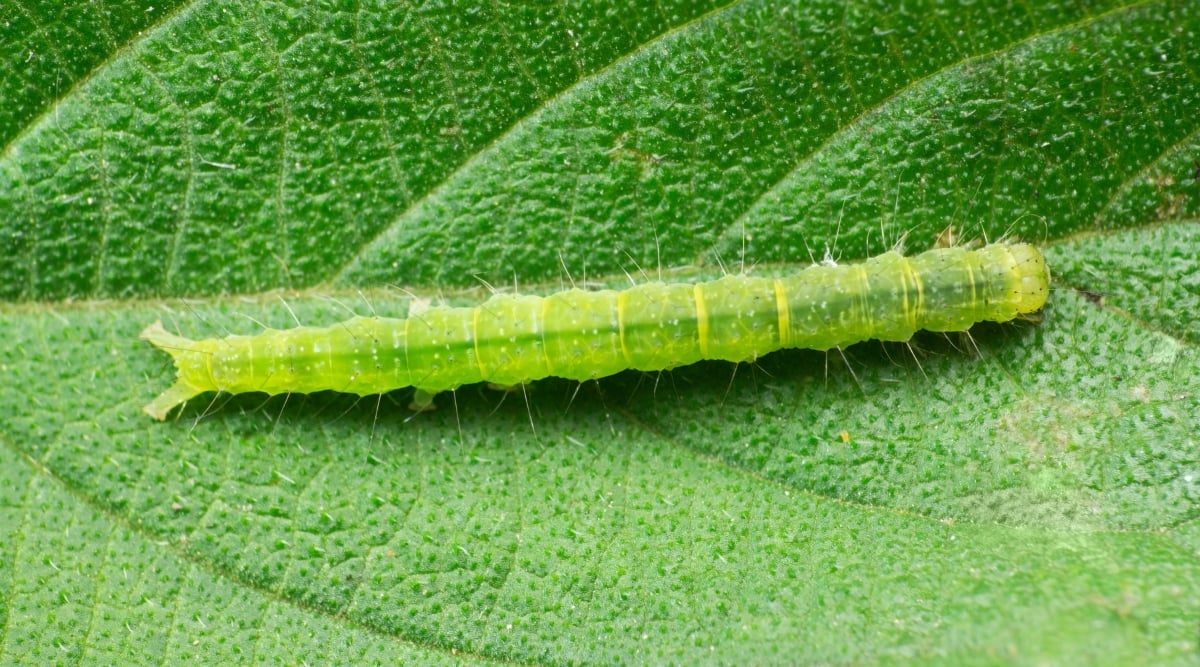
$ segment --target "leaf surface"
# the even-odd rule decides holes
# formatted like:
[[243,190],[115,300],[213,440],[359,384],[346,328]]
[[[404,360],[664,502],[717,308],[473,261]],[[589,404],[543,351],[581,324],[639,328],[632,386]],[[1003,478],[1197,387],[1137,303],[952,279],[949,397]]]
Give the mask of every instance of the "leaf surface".
[[[1195,115],[1200,8],[1189,2],[943,3],[827,2],[504,4],[112,3],[101,17],[86,3],[0,4],[0,46],[0,374],[0,657],[4,663],[231,663],[1192,664],[1197,654],[1200,377],[1196,357],[1200,300],[1200,116]],[[830,354],[791,349],[739,367],[712,361],[654,376],[628,372],[583,387],[553,378],[508,395],[475,385],[438,399],[439,411],[411,415],[406,390],[363,401],[342,395],[217,397],[162,425],[139,412],[174,376],[166,357],[135,338],[155,318],[195,338],[341,320],[354,312],[405,313],[414,299],[475,303],[490,285],[549,292],[563,285],[710,277],[723,271],[788,272],[825,257],[849,262],[901,243],[914,252],[934,245],[953,225],[965,239],[1017,236],[1044,246],[1056,286],[1041,321],[975,327],[969,336],[919,335],[909,346],[868,343]]]

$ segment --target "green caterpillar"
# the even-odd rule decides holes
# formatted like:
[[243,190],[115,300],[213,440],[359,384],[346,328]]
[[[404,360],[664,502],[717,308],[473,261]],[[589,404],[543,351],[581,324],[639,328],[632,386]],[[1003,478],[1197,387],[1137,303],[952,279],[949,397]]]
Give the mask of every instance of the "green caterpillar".
[[512,386],[551,376],[584,381],[631,369],[650,371],[669,369],[707,359],[750,361],[781,348],[831,349],[870,339],[907,342],[917,330],[960,332],[981,321],[1006,321],[1040,310],[1048,297],[1050,277],[1041,252],[1028,244],[996,243],[974,250],[959,247],[935,249],[909,258],[892,251],[858,264],[811,266],[787,278],[761,278],[735,275],[693,284],[646,283],[624,290],[587,291],[572,289],[545,296],[497,295],[477,307],[435,307],[404,319],[357,317],[329,327],[302,327],[195,341],[168,333],[157,321],[140,335],[172,356],[178,371],[176,383],[143,408],[151,416],[162,421],[172,409],[205,392],[309,393],[326,389],[367,396],[409,386],[416,387],[416,407],[429,407],[434,394],[478,381]]

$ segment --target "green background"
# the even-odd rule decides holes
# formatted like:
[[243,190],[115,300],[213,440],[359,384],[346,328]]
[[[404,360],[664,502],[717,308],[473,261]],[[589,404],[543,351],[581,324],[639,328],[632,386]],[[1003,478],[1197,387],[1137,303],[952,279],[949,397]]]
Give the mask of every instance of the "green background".
[[[0,2],[0,663],[323,663],[1186,664],[1200,662],[1200,380],[1196,351],[1200,336],[1200,4],[1193,2],[601,2],[431,3],[357,2]],[[922,335],[909,347],[866,343],[839,355],[785,350],[748,367],[709,362],[655,376],[629,372],[583,387],[553,378],[508,395],[473,386],[439,398],[440,411],[411,415],[403,389],[374,402],[336,395],[222,398],[161,424],[139,412],[174,376],[167,357],[135,338],[156,317],[191,337],[338,321],[353,312],[404,313],[412,296],[468,303],[487,294],[480,284],[544,291],[570,284],[793,270],[827,254],[849,262],[895,245],[926,249],[952,224],[967,238],[1019,237],[1044,246],[1056,285],[1042,322],[979,326],[967,337]]]

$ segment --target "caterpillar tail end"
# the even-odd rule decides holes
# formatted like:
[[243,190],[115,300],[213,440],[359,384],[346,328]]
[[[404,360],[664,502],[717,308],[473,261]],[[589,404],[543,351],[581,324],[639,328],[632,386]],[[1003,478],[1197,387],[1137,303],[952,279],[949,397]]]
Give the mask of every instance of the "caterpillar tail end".
[[[159,421],[164,421],[171,410],[186,403],[186,402],[202,392],[178,378],[176,383],[143,407],[143,412]],[[159,319],[142,331],[139,338],[148,341],[156,347],[170,354],[178,366],[179,354],[189,350],[195,345],[194,341],[170,333],[164,329]]]

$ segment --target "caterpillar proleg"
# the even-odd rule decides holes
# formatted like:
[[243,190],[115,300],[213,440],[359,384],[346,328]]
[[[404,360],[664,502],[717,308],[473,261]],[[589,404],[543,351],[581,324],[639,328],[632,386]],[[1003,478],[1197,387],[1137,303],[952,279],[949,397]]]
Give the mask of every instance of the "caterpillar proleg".
[[173,357],[177,370],[176,383],[143,408],[146,413],[159,420],[195,396],[208,392],[308,393],[327,389],[366,396],[410,386],[417,390],[417,403],[427,405],[434,394],[476,382],[516,385],[551,376],[583,381],[631,369],[650,371],[669,369],[707,359],[750,361],[781,348],[832,349],[871,339],[906,342],[918,331],[961,332],[982,321],[1004,322],[1042,309],[1049,292],[1049,273],[1040,250],[1028,244],[996,243],[977,249],[939,248],[906,258],[894,250],[857,264],[812,266],[786,278],[767,278],[732,275],[708,282],[672,284],[654,281],[623,290],[567,290],[545,296],[499,294],[476,307],[433,307],[406,318],[356,317],[328,327],[302,327],[195,341],[168,333],[157,320],[140,335]]

